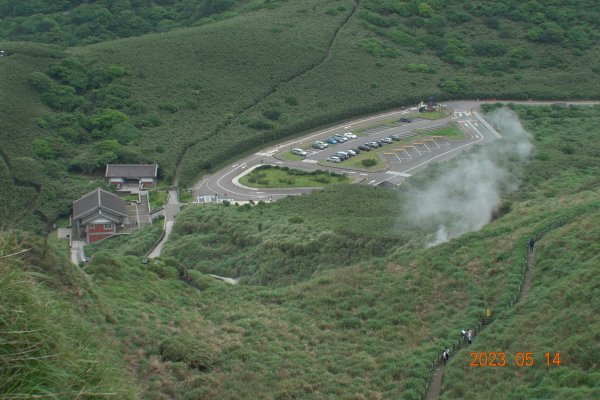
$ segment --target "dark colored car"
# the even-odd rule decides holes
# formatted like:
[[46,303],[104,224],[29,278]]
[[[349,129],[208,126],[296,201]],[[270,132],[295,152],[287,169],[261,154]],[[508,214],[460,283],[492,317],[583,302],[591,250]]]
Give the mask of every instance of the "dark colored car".
[[352,150],[357,154],[359,154],[361,150],[357,147],[358,148],[354,148],[350,149]]
[[370,142],[366,144],[368,146],[372,148],[372,149],[377,148],[383,146],[379,143],[374,141],[375,142]]
[[405,118],[401,118],[400,121],[401,122],[410,123],[414,120],[412,118],[408,118],[404,117]]
[[401,139],[400,135],[399,135],[395,134],[397,135],[392,135],[390,136],[392,140],[393,139],[395,141],[400,141]]
[[370,151],[371,149],[372,148],[366,145],[359,145],[358,148],[359,149],[363,151]]

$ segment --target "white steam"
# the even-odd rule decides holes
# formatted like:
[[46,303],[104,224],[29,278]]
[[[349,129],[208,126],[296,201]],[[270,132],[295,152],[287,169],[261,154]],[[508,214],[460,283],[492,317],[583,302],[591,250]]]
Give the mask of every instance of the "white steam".
[[427,243],[427,247],[442,243],[465,233],[478,230],[490,221],[494,211],[498,209],[501,202],[501,194],[516,190],[519,183],[520,166],[527,161],[533,148],[531,134],[524,129],[517,117],[510,109],[503,108],[490,113],[488,118],[502,135],[502,139],[498,139],[471,152],[448,164],[448,169],[438,174],[422,188],[409,191],[406,210],[412,222],[419,225],[437,226],[437,231]]

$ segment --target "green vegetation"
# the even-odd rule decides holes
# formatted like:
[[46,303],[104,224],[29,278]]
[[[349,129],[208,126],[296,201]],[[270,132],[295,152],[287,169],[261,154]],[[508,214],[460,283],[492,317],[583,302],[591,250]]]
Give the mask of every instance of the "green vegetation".
[[157,242],[161,235],[163,230],[163,223],[164,219],[160,218],[154,220],[152,225],[149,225],[136,230],[131,234],[116,235],[102,241],[90,244],[85,247],[86,256],[90,257],[102,252],[108,253],[113,255],[126,256],[143,256],[147,254]]
[[293,161],[299,161],[303,159],[303,157],[295,154],[290,151],[289,151],[282,153],[281,156],[284,160]]
[[440,129],[424,132],[428,136],[444,136],[450,139],[462,139],[465,135],[463,131],[456,125],[451,125]]
[[121,196],[121,197],[128,202],[138,202],[139,200],[139,195],[137,194],[128,194]]
[[[485,228],[431,249],[420,248],[430,227],[411,227],[402,212],[403,192],[343,184],[273,204],[188,206],[176,224],[163,258],[143,265],[138,257],[160,235],[160,223],[129,236],[102,242],[82,271],[65,262],[51,236],[46,244],[23,232],[5,231],[0,235],[0,257],[30,248],[18,257],[0,258],[0,331],[8,335],[0,349],[0,391],[5,397],[106,398],[135,398],[137,387],[147,399],[252,398],[416,398],[421,392],[431,361],[461,328],[474,324],[485,306],[503,306],[519,284],[523,242],[531,233],[574,208],[598,203],[598,140],[599,108],[515,107],[526,126],[535,133],[536,157],[523,173],[520,190],[505,194],[502,212]],[[1,9],[0,48],[8,53],[0,61],[0,225],[47,234],[56,219],[67,214],[74,199],[98,186],[104,163],[156,161],[168,186],[179,175],[181,187],[188,187],[201,175],[265,144],[344,118],[425,101],[464,98],[597,98],[600,91],[599,2],[588,0],[577,2],[458,1],[394,2],[385,0],[113,1],[3,1]],[[597,211],[589,211],[576,221],[548,235],[540,245],[538,269],[526,303],[502,315],[474,344],[481,350],[562,351],[564,366],[554,369],[502,370],[468,369],[458,356],[448,365],[443,398],[489,397],[498,392],[514,397],[598,398],[596,350],[590,343],[597,343]],[[227,286],[204,276],[203,272],[242,277],[241,285]],[[448,166],[443,164],[411,178],[408,184],[419,186]],[[59,47],[34,42],[60,43]]]
[[[469,398],[484,398],[502,390],[506,397],[514,397],[556,399],[564,398],[583,399],[596,398],[600,393],[599,375],[596,366],[595,336],[600,327],[597,271],[599,248],[596,238],[600,235],[600,212],[596,210],[549,234],[537,243],[537,258],[531,291],[527,299],[509,312],[483,332],[469,349],[458,354],[447,366],[441,398],[446,399]],[[488,352],[492,350],[506,352],[507,366],[503,368],[471,368],[466,361],[469,352]],[[515,354],[521,351],[532,351],[535,363],[531,368],[515,366]],[[560,367],[552,363],[556,352],[560,352]],[[550,366],[546,365],[544,354],[550,352]],[[497,382],[491,388],[488,382]]]
[[195,2],[177,1],[164,1],[156,2],[147,0],[137,1],[86,2],[82,5],[75,1],[41,1],[26,3],[16,0],[5,0],[0,3],[0,14],[3,18],[3,24],[0,30],[0,38],[19,41],[24,40],[49,43],[71,45],[93,43],[123,37],[135,36],[153,32],[164,32],[178,27],[204,24],[234,15],[217,15],[228,10],[235,4],[235,0],[207,0]]
[[257,168],[240,178],[240,183],[249,187],[262,188],[308,187],[324,187],[335,184],[346,183],[349,181],[347,175],[320,170],[310,171],[306,171],[284,167],[265,165]]
[[47,235],[46,245],[51,248],[59,254],[65,257],[65,260],[70,260],[70,253],[69,238],[58,238],[58,230],[53,230]]
[[193,201],[193,196],[191,190],[191,189],[184,188],[180,187],[179,189],[178,196],[179,202],[184,203],[189,203]]
[[[171,183],[179,166],[182,185],[190,187],[199,175],[223,165],[240,154],[290,135],[348,117],[430,99],[507,97],[520,99],[527,98],[595,97],[600,89],[598,54],[595,28],[599,7],[595,2],[578,6],[567,4],[541,6],[529,2],[520,5],[504,0],[496,7],[453,1],[443,8],[439,2],[395,4],[380,0],[362,1],[278,1],[220,2],[207,0],[191,5],[183,1],[86,4],[40,1],[26,7],[11,0],[0,4],[3,20],[0,37],[23,40],[62,42],[71,45],[102,41],[96,44],[62,49],[30,42],[3,42],[0,46],[9,55],[0,61],[2,103],[0,121],[3,126],[0,178],[13,194],[5,199],[15,210],[2,219],[25,221],[28,229],[43,230],[57,217],[67,213],[72,200],[95,186],[73,174],[98,174],[106,161],[158,161],[163,179]],[[111,41],[103,40],[155,31],[159,33]],[[133,18],[137,22],[122,32],[121,24]]]
[[443,112],[441,111],[430,111],[432,112],[426,111],[428,112],[422,112],[409,114],[404,117],[407,118],[418,118],[432,120],[443,118],[445,116]]
[[[92,291],[88,280],[79,270],[54,253],[51,248],[46,248],[41,241],[21,232],[3,230],[0,234],[0,328],[2,334],[2,345],[0,349],[0,390],[3,398],[39,398],[44,397],[93,399],[102,398],[109,394],[124,399],[136,399],[135,384],[125,369],[113,339],[103,325],[102,307]],[[8,256],[23,251],[20,255]]]
[[[597,127],[600,123],[600,108],[515,107],[527,128],[535,132],[536,156],[523,172],[520,189],[504,195],[504,213],[480,230],[426,250],[422,245],[430,227],[412,227],[401,212],[404,192],[357,185],[338,185],[307,195],[292,197],[270,204],[189,206],[181,212],[161,259],[142,264],[139,257],[124,256],[139,248],[121,238],[104,241],[84,269],[86,276],[73,275],[47,250],[45,263],[29,262],[59,280],[50,287],[58,293],[93,293],[94,305],[81,311],[86,322],[97,306],[103,310],[96,329],[109,328],[139,384],[144,398],[238,398],[240,393],[249,398],[263,398],[268,387],[268,395],[312,399],[337,399],[355,395],[361,397],[411,399],[418,396],[428,375],[430,362],[461,328],[474,325],[487,305],[500,310],[516,290],[519,281],[524,241],[530,234],[575,209],[598,203]],[[539,244],[538,269],[527,303],[503,314],[474,342],[477,349],[562,351],[565,368],[522,371],[528,378],[507,371],[466,370],[463,356],[454,357],[448,367],[443,396],[447,398],[468,398],[514,387],[540,397],[562,397],[574,376],[578,388],[569,388],[576,398],[594,397],[595,386],[591,343],[595,343],[595,304],[598,210],[592,208],[572,223],[545,237]],[[445,163],[411,178],[408,183],[417,187],[448,167]],[[203,272],[242,278],[240,285],[230,286],[206,277]],[[59,317],[48,332],[66,332]],[[86,332],[88,340],[107,337]],[[110,383],[118,387],[126,372]],[[22,313],[19,318],[34,318],[35,313]],[[141,229],[144,236],[157,227]],[[103,351],[103,357],[113,357],[112,351]],[[498,381],[486,374],[502,374]],[[578,318],[562,315],[570,310]],[[33,247],[21,239],[22,248]],[[557,311],[545,314],[546,307]]]
[[[163,264],[149,267],[162,277],[160,281],[147,273],[129,278],[114,278],[102,284],[118,307],[124,307],[127,294],[139,287],[163,307],[179,310],[168,276],[187,275],[187,281],[201,289],[196,300],[188,295],[184,304],[202,308],[202,326],[212,327],[211,339],[227,343],[220,352],[210,345],[199,348],[198,363],[205,365],[202,389],[193,383],[195,361],[167,343],[162,351],[187,366],[170,367],[166,358],[161,375],[151,375],[169,387],[183,381],[175,375],[186,376],[184,387],[195,394],[234,398],[241,387],[249,397],[260,397],[260,388],[268,387],[272,396],[284,392],[300,398],[339,398],[350,393],[376,397],[413,398],[419,395],[427,376],[429,363],[460,329],[476,323],[485,307],[501,308],[517,289],[522,261],[522,246],[528,235],[569,212],[570,208],[597,203],[598,190],[595,127],[600,121],[600,108],[516,107],[526,126],[536,134],[537,156],[525,170],[522,189],[505,196],[505,213],[481,230],[429,249],[421,248],[424,232],[409,225],[399,216],[403,193],[362,186],[343,185],[273,203],[238,207],[219,205],[187,208],[178,218],[171,240],[166,245]],[[165,340],[152,330],[158,319],[161,326],[192,318],[188,308],[168,317],[158,315],[159,310],[145,306],[144,312],[153,316],[147,321],[135,317],[121,332],[146,338],[139,344],[150,350]],[[242,277],[241,285],[233,287],[206,280],[194,270],[226,276]],[[580,343],[593,343],[593,332],[584,324],[570,324],[571,335],[583,336]],[[594,231],[586,232],[586,223],[577,228],[580,244],[594,242]],[[448,166],[442,165],[411,179],[417,186]],[[474,381],[471,387],[448,393],[447,398],[463,398],[482,384]],[[124,270],[139,271],[139,262],[129,261],[118,264]],[[551,264],[554,271],[563,271],[563,263],[553,261],[551,254],[545,262]],[[557,328],[557,336],[546,339],[550,344],[562,341],[564,332]],[[505,335],[523,336],[521,328],[507,329]],[[578,139],[571,153],[562,150],[574,137]],[[551,379],[557,382],[567,377],[558,368]],[[248,287],[243,284],[266,284],[279,287]],[[127,310],[132,319],[142,310]],[[459,372],[465,365],[456,357]],[[482,336],[491,334],[494,324]],[[558,242],[556,252],[565,247]],[[585,254],[594,255],[593,246]],[[579,365],[574,356],[569,362]],[[307,354],[305,345],[314,350]],[[567,289],[577,293],[577,286]],[[510,319],[510,312],[500,317]],[[545,337],[541,326],[538,335]],[[178,336],[187,334],[180,328]]]
[[147,193],[149,193],[150,209],[153,210],[161,207],[165,205],[167,200],[168,195],[167,191],[156,190],[152,190]]
[[[182,264],[205,273],[234,277],[243,276],[243,282],[282,285],[309,278],[315,271],[352,264],[357,261],[387,254],[395,243],[406,242],[409,237],[408,232],[395,232],[395,222],[390,216],[397,213],[397,193],[383,191],[360,185],[335,185],[310,195],[289,197],[268,205],[260,201],[256,206],[214,206],[190,207],[180,213],[170,239],[164,249],[164,256],[178,259]],[[364,204],[368,204],[378,212],[370,213],[364,211]]]
[[355,156],[341,162],[339,165],[346,167],[354,168],[364,170],[374,171],[382,169],[386,166],[378,154],[385,149],[381,147],[380,148],[374,149],[368,152],[364,151]]

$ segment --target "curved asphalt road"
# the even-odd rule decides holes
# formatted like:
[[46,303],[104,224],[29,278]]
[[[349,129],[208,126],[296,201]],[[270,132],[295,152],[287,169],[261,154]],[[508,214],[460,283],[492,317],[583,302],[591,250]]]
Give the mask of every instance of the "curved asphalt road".
[[[396,110],[350,121],[298,138],[270,147],[249,156],[211,175],[207,176],[194,186],[193,191],[195,198],[201,201],[214,201],[215,197],[235,201],[261,200],[266,201],[275,200],[291,195],[296,195],[309,192],[317,188],[300,188],[258,189],[246,187],[237,182],[238,178],[254,168],[263,164],[281,165],[306,170],[314,170],[318,169],[346,173],[357,182],[373,185],[377,185],[386,182],[392,185],[397,185],[412,174],[434,162],[438,162],[453,157],[461,151],[477,143],[484,143],[495,139],[497,133],[490,130],[489,125],[482,121],[480,116],[470,111],[481,103],[462,101],[445,103],[447,110],[453,110],[452,116],[436,120],[424,120],[416,119],[411,123],[403,123],[368,130],[369,134],[342,144],[331,145],[325,150],[312,152],[303,161],[288,161],[280,159],[277,155],[296,147],[305,147],[317,140],[322,140],[336,133],[342,133],[373,126],[401,118],[404,114],[415,113],[417,109]],[[347,168],[323,161],[337,151],[348,149],[370,141],[374,141],[395,134],[409,136],[417,130],[427,130],[443,126],[456,121],[465,133],[465,139],[454,141],[440,139],[412,150],[415,154],[406,153],[406,157],[386,160],[386,170],[371,172]],[[390,143],[387,147],[391,150],[399,146]]]
[[[240,185],[237,180],[250,170],[264,164],[287,166],[310,171],[318,169],[345,173],[354,178],[354,182],[372,185],[388,184],[394,186],[398,185],[408,177],[432,164],[451,158],[473,145],[487,143],[501,137],[483,118],[477,110],[481,104],[499,102],[495,100],[473,101],[464,100],[444,103],[446,110],[452,112],[451,117],[435,120],[415,119],[413,122],[366,130],[369,134],[342,144],[332,145],[321,151],[312,151],[303,161],[286,161],[277,156],[296,147],[305,148],[317,140],[324,140],[336,133],[350,132],[362,128],[371,127],[398,119],[407,114],[415,113],[416,109],[400,109],[352,120],[291,140],[272,146],[238,161],[211,175],[206,176],[192,188],[196,200],[202,202],[214,201],[215,198],[236,201],[260,200],[267,201],[275,200],[291,195],[296,195],[309,192],[319,188],[254,189]],[[323,161],[337,151],[348,149],[370,141],[375,141],[393,134],[408,136],[416,130],[427,130],[446,125],[455,121],[465,134],[465,138],[460,140],[429,139],[410,150],[399,151],[397,155],[386,156],[386,169],[382,171],[370,172],[345,168],[340,165]],[[596,101],[580,101],[572,102],[550,101],[512,101],[511,103],[535,105],[563,103],[568,104],[591,105],[600,104]],[[398,145],[390,144],[386,147],[393,151]]]

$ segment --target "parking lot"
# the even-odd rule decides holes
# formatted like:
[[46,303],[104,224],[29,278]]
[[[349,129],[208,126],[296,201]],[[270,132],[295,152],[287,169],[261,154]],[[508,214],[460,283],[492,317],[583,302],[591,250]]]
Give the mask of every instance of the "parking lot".
[[[214,203],[225,197],[234,201],[261,200],[275,200],[291,195],[297,195],[315,190],[315,188],[250,188],[239,184],[238,179],[254,166],[265,164],[311,171],[320,169],[346,174],[356,183],[371,185],[397,186],[404,180],[429,165],[451,158],[473,145],[494,140],[500,136],[480,115],[465,108],[459,109],[453,108],[453,112],[440,119],[417,118],[413,109],[391,112],[347,122],[264,149],[204,178],[194,189],[195,201],[199,203]],[[328,143],[327,148],[312,148],[316,141],[325,142],[329,139],[351,133],[356,137],[340,143]],[[363,149],[357,156],[348,151],[364,146],[370,142],[380,142],[381,146],[374,145],[369,151]],[[341,151],[349,153],[349,159],[332,162],[326,160]],[[376,160],[375,165],[364,165],[367,159]],[[397,136],[396,140],[381,141],[382,139]],[[435,133],[444,128],[443,134]]]

